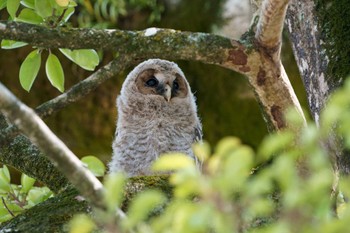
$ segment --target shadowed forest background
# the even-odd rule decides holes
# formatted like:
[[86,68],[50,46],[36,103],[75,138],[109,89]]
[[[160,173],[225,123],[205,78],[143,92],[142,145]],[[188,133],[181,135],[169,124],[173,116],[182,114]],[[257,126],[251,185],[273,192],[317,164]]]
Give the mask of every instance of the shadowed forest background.
[[[248,83],[242,76],[226,69],[197,62],[176,61],[185,74],[197,99],[198,110],[203,124],[204,138],[213,145],[221,138],[228,135],[238,136],[244,143],[256,148],[267,133],[266,125],[262,117],[258,104]],[[117,113],[115,105],[115,101],[127,73],[125,72],[119,76],[106,82],[86,98],[70,106],[45,120],[48,125],[67,145],[77,156],[94,155],[101,158],[105,163],[109,161],[111,156],[111,145],[113,138]],[[119,16],[117,22],[112,22],[108,19],[86,14],[79,7],[71,20],[74,27],[79,24],[84,16],[86,25],[105,28],[115,28],[127,30],[142,30],[149,27],[171,28],[184,31],[224,33],[221,28],[233,19],[224,16],[225,8],[225,1],[200,0],[182,1],[158,1],[157,8],[148,7],[140,8],[127,6],[125,15]],[[20,64],[32,49],[30,45],[19,49],[0,51],[0,81],[6,85],[18,98],[31,107],[35,107],[60,94],[49,82],[45,76],[44,65],[42,67],[30,93],[26,92],[20,85],[18,75]],[[307,110],[304,89],[289,44],[285,39],[282,54],[282,59],[284,66],[302,106]],[[64,69],[66,89],[88,76],[89,72],[82,69],[65,58],[61,54],[57,53]],[[104,65],[111,60],[113,54],[105,53],[99,67]],[[0,20],[4,20],[8,17],[3,10]],[[43,58],[47,56],[48,52],[43,52]],[[237,27],[237,31],[243,30]]]

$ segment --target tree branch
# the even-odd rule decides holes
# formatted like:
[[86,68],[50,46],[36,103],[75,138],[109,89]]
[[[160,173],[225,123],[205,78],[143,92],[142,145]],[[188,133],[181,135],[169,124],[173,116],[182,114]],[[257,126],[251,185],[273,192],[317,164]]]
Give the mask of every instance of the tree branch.
[[82,162],[66,147],[62,141],[57,138],[57,137],[34,112],[34,111],[22,103],[6,88],[0,83],[0,109],[7,119],[18,127],[34,144],[38,146],[57,167],[80,192],[83,196],[89,200],[92,205],[99,208],[104,208],[103,199],[103,187],[99,180],[88,170],[84,166]]
[[[22,41],[41,48],[58,48],[81,49],[86,48],[107,50],[124,54],[132,54],[141,59],[151,57],[155,57],[167,59],[176,59],[193,60],[220,65],[228,61],[228,57],[229,51],[235,48],[232,44],[230,39],[211,34],[176,31],[172,29],[160,29],[152,28],[140,31],[106,30],[79,28],[47,28],[40,26],[23,23],[6,21],[0,21],[0,39],[6,39]],[[239,72],[240,64],[233,63],[229,66]],[[236,58],[232,57],[230,58],[236,60]]]
[[[22,41],[44,48],[56,48],[63,47],[73,49],[89,48],[110,50],[123,54],[131,54],[137,59],[143,59],[156,57],[170,60],[180,59],[200,61],[206,63],[219,65],[224,67],[246,75],[256,94],[257,99],[261,106],[269,129],[276,130],[287,127],[283,119],[283,115],[286,109],[292,106],[297,109],[303,119],[304,117],[300,105],[279,61],[271,60],[271,56],[260,46],[256,47],[255,39],[253,39],[247,44],[212,34],[200,33],[183,32],[170,29],[162,29],[150,28],[143,31],[104,30],[90,29],[75,29],[59,28],[51,29],[23,23],[0,21],[0,38]],[[281,14],[271,14],[281,20]]]
[[262,3],[259,19],[256,32],[255,37],[259,45],[265,49],[277,63],[281,59],[279,58],[282,40],[282,33],[284,22],[289,0],[264,0]]

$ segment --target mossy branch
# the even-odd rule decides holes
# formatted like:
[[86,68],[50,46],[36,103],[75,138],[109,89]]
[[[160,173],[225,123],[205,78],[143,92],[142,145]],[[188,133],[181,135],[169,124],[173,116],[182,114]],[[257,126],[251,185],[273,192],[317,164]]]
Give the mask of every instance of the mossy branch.
[[[157,57],[160,58],[173,60],[180,59],[205,62],[203,63],[216,64],[246,75],[256,94],[257,100],[262,105],[262,110],[268,125],[271,130],[277,130],[288,126],[283,121],[283,115],[286,109],[293,105],[299,111],[302,118],[304,118],[300,105],[279,61],[271,60],[271,54],[267,54],[261,45],[257,46],[255,38],[245,41],[245,43],[216,35],[205,33],[197,33],[176,31],[171,29],[164,29],[150,28],[143,31],[135,31],[57,28],[53,29],[47,28],[41,26],[15,22],[0,21],[0,38],[23,41],[42,48],[57,48],[62,47],[72,49],[92,48],[113,51],[123,54],[128,54],[138,60]],[[280,14],[276,14],[277,20],[284,21]],[[270,32],[267,30],[262,30],[261,33]],[[280,32],[278,38],[282,37]]]

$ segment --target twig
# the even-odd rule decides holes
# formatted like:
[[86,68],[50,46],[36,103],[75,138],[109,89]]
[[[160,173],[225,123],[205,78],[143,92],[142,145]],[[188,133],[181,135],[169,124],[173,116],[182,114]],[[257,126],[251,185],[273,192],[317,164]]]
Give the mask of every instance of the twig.
[[15,216],[13,213],[8,207],[3,197],[1,197],[2,201],[3,204],[6,209],[10,214],[12,217],[16,217]]

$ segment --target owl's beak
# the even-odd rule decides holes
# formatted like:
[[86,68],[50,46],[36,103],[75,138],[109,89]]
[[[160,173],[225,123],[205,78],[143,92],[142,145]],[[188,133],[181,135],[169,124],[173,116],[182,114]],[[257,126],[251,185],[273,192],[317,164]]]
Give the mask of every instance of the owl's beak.
[[164,88],[164,92],[163,95],[165,99],[169,102],[171,98],[171,88],[167,83]]

